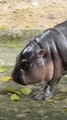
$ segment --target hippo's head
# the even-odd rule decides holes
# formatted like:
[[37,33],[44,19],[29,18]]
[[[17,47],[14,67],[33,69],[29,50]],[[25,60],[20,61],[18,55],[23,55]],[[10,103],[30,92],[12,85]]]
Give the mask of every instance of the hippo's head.
[[32,84],[40,81],[45,79],[46,75],[46,71],[45,67],[46,69],[45,63],[46,65],[46,59],[44,57],[46,53],[46,50],[45,49],[41,49],[40,46],[38,46],[35,42],[31,42],[31,43],[27,45],[23,51],[21,51],[21,52],[18,56],[16,60],[16,64],[14,69],[12,73],[12,76],[14,80],[15,81],[23,85]]

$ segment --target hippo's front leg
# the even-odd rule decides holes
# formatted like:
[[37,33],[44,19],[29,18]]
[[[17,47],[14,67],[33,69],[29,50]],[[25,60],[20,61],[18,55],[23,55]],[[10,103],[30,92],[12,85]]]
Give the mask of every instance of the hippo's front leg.
[[[46,100],[52,98],[54,91],[56,85],[62,76],[64,69],[62,65],[62,62],[58,54],[57,55],[56,57],[54,53],[53,63],[54,67],[54,71],[52,79],[48,79],[48,81],[46,78],[46,82],[47,81],[45,86],[44,86],[42,90],[41,90],[37,93],[34,95],[34,99],[45,99]],[[50,73],[52,69],[52,65],[51,63],[51,67],[50,64],[46,64],[46,66],[50,67],[48,69],[49,69],[49,73]],[[50,74],[48,75],[47,73],[47,76],[50,76]],[[49,59],[49,58],[48,57],[48,59]],[[52,74],[53,73],[51,73],[51,74]]]
[[33,95],[32,95],[34,99],[39,100],[47,100],[51,98],[52,98],[55,87],[55,85],[54,84],[50,84],[50,82],[46,82],[46,85],[41,89],[37,92],[33,93]]

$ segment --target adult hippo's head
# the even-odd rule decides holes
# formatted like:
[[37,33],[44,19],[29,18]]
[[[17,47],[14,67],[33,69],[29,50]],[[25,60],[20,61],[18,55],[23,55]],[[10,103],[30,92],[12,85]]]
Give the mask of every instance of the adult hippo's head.
[[43,58],[44,56],[46,51],[43,49],[41,49],[39,45],[36,44],[38,43],[36,43],[32,41],[33,42],[31,42],[25,47],[23,51],[21,51],[21,53],[17,56],[16,60],[16,64],[14,69],[12,73],[12,76],[14,80],[15,81],[19,83],[24,85],[31,84],[35,83],[39,81],[44,80],[45,77],[47,77],[43,75],[46,75],[45,66],[45,61],[44,63],[45,59]]

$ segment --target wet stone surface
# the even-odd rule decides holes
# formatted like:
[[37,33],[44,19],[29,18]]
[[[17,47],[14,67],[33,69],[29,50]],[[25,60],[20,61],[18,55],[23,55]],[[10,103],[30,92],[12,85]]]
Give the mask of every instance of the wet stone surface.
[[[17,91],[23,87],[23,86],[20,85],[12,81],[6,82],[1,82],[2,78],[6,76],[10,76],[11,74],[11,72],[15,63],[15,59],[18,53],[21,51],[22,47],[24,47],[27,43],[29,41],[24,41],[24,38],[21,42],[21,39],[20,41],[16,40],[13,42],[6,42],[9,40],[7,40],[4,45],[4,41],[0,41],[1,45],[0,43],[0,68],[2,68],[5,70],[1,73],[0,74],[0,120],[61,120],[59,119],[63,120],[67,120],[67,76],[64,76],[58,85],[56,89],[56,91],[54,95],[54,98],[48,101],[43,101],[33,100],[31,96],[29,95],[22,95],[20,96],[20,100],[18,101],[13,101],[10,99],[11,93],[6,93],[6,89],[9,87],[12,87]],[[37,85],[33,86],[30,87],[37,89]],[[22,46],[21,44],[22,41]]]

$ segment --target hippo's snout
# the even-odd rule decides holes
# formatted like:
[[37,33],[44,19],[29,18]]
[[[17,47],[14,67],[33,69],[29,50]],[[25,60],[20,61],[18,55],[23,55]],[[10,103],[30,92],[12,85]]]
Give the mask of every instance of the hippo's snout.
[[23,69],[19,69],[21,70],[15,70],[17,71],[13,70],[12,75],[12,77],[14,81],[23,85],[26,85],[25,80],[24,72]]

